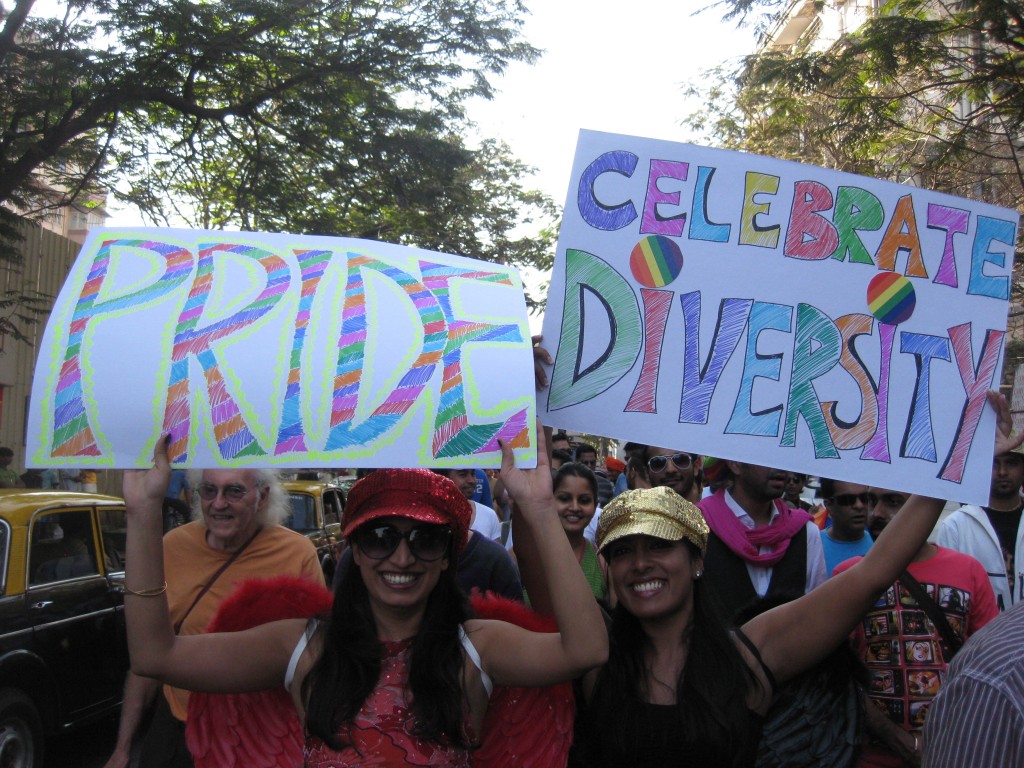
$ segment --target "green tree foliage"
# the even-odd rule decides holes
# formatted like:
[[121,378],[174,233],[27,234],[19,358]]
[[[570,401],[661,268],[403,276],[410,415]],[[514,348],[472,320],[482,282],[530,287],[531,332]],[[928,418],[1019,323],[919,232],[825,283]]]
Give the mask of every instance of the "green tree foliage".
[[[469,130],[463,109],[467,97],[492,95],[492,80],[513,60],[531,60],[537,52],[520,38],[522,3],[518,0],[315,0],[307,3],[264,0],[62,0],[59,16],[32,15],[33,0],[19,0],[1,17],[0,37],[0,202],[35,211],[104,186],[139,207],[157,222],[179,217],[196,226],[249,228],[378,238],[508,262],[529,263],[547,259],[553,210],[550,201],[523,188],[528,170],[493,142],[471,149],[461,138]],[[534,238],[516,234],[532,218],[550,225]]]
[[[786,53],[763,51],[748,57],[739,71],[721,73],[707,97],[711,107],[693,122],[729,146],[919,185],[1019,209],[1024,201],[1024,174],[1021,163],[1024,117],[1024,3],[1016,0],[888,0],[864,25],[823,50],[810,43]],[[763,30],[789,6],[762,0],[729,0],[723,4],[733,16],[757,16]]]
[[[170,215],[198,227],[213,228],[235,225],[252,230],[340,234],[405,244],[517,265],[549,269],[554,239],[555,204],[544,194],[527,189],[522,182],[531,170],[513,157],[507,146],[488,140],[472,151],[444,125],[415,114],[416,121],[374,128],[369,119],[353,122],[350,129],[333,131],[323,122],[303,118],[293,131],[281,118],[271,126],[237,120],[171,148],[169,154],[153,158],[144,173],[134,177],[133,197],[154,219],[169,221]],[[293,138],[304,126],[310,126],[299,143]]]
[[[746,58],[736,70],[718,70],[701,96],[708,107],[689,122],[721,145],[920,186],[1024,211],[1024,3],[1019,0],[887,0],[861,26],[827,47],[809,36],[784,53],[765,49]],[[757,23],[764,32],[796,5],[768,0],[724,0],[717,6],[728,10],[727,16]],[[1015,260],[1014,306],[1021,306],[1024,290],[1020,276],[1022,259]]]

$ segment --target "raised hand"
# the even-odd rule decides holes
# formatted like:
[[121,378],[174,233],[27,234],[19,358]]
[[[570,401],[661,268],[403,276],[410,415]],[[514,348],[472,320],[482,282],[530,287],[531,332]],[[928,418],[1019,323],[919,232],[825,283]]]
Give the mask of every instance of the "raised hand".
[[128,511],[155,508],[162,509],[163,500],[169,484],[171,469],[167,453],[168,436],[163,436],[158,440],[154,450],[154,466],[149,469],[133,469],[124,471],[123,486],[123,493]]
[[543,427],[538,420],[536,425],[538,462],[536,469],[523,469],[516,466],[513,449],[506,442],[500,442],[502,454],[501,478],[513,501],[522,508],[534,504],[552,505],[552,480]]
[[994,453],[996,456],[1010,452],[1024,441],[1024,432],[1013,436],[1013,423],[1009,405],[1004,395],[991,389],[987,394],[988,400],[996,412],[997,424]]

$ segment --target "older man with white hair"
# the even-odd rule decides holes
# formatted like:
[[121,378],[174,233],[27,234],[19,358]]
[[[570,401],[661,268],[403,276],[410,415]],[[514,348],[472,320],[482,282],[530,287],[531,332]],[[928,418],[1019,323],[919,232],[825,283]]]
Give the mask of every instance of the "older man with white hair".
[[[271,470],[230,468],[204,470],[189,479],[194,489],[193,522],[169,531],[163,540],[166,584],[153,594],[166,590],[171,617],[178,635],[202,634],[223,601],[231,594],[237,584],[246,579],[288,575],[305,577],[323,586],[324,580],[313,543],[280,524],[288,512],[287,497]],[[189,692],[165,685],[160,696],[158,682],[128,674],[117,744],[106,768],[120,768],[129,764],[132,741],[139,724],[151,701],[156,701],[152,722],[143,742],[140,763],[148,768],[193,766],[184,738]]]

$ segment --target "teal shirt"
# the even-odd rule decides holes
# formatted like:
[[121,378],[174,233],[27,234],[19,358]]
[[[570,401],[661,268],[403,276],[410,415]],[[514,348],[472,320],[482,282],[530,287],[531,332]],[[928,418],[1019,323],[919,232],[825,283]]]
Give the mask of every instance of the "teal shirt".
[[826,572],[830,578],[835,567],[849,558],[866,555],[873,543],[871,536],[865,531],[861,539],[853,542],[841,542],[833,540],[827,529],[820,531],[820,535],[826,563]]

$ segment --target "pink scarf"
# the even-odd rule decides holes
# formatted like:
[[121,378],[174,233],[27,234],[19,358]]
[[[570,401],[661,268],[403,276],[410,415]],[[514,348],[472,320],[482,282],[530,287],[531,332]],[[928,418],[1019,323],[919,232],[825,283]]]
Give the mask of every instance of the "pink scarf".
[[[721,489],[712,496],[701,501],[698,505],[711,530],[738,557],[754,565],[762,567],[773,567],[784,557],[792,538],[813,518],[808,513],[790,508],[780,498],[772,501],[779,514],[766,526],[748,529],[736,516],[725,500],[725,490]],[[770,551],[764,554],[758,553],[762,546],[771,547]]]

